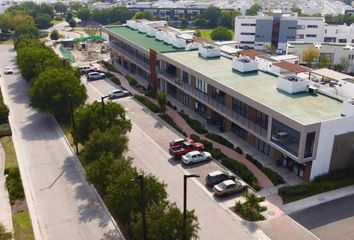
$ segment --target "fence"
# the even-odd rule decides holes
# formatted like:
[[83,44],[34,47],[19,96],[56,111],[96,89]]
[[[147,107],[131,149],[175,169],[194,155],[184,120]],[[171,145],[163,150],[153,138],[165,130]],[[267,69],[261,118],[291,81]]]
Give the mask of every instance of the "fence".
[[62,45],[60,47],[60,51],[66,59],[68,59],[72,62],[74,63],[75,61],[75,59],[73,55]]

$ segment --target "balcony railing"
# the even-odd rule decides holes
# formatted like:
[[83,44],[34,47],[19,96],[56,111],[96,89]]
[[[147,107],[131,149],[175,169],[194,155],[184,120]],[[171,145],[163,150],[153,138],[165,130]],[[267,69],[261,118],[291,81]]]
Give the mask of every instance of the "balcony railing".
[[149,70],[150,66],[146,62],[139,58],[135,56],[131,53],[125,49],[121,47],[117,44],[113,42],[109,42],[108,46],[122,53],[128,57],[131,60],[135,63],[137,64],[146,70]]
[[222,113],[223,115],[233,119],[238,125],[246,129],[246,130],[250,130],[256,134],[264,138],[267,138],[267,130],[254,123],[254,122],[241,115],[229,108],[214,99],[210,98],[208,95],[194,87],[182,81],[176,76],[172,76],[167,72],[162,70],[159,74],[170,83],[176,87],[188,93],[199,101],[208,106],[212,108],[217,112]]

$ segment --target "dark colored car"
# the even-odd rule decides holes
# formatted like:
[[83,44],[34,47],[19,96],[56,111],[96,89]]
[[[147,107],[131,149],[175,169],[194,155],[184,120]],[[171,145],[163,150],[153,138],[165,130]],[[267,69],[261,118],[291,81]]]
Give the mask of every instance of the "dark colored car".
[[215,171],[210,173],[206,176],[205,182],[206,180],[206,185],[211,187],[222,182],[226,180],[235,180],[236,176],[232,174],[230,174],[226,172],[218,170]]

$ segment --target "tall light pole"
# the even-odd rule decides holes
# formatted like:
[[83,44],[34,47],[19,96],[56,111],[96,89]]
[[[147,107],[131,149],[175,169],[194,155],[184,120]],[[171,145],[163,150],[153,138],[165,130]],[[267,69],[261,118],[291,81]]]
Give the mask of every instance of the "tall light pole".
[[135,178],[139,180],[140,190],[140,204],[142,216],[142,224],[143,240],[147,240],[146,220],[145,205],[145,198],[144,181],[144,176],[145,175],[141,174]]
[[194,177],[198,178],[201,176],[199,175],[192,174],[190,175],[184,175],[184,186],[183,191],[184,189],[183,202],[183,222],[184,240],[187,240],[187,179],[190,178]]
[[[71,115],[72,127],[75,132],[76,126],[75,128],[75,123],[74,114],[73,107],[71,94],[68,94],[67,96],[69,99],[70,107],[71,111]],[[76,154],[80,153],[79,152],[78,149],[78,145],[75,141]]]
[[102,110],[104,116],[105,114],[105,110],[104,99],[110,97],[108,95],[101,97]]

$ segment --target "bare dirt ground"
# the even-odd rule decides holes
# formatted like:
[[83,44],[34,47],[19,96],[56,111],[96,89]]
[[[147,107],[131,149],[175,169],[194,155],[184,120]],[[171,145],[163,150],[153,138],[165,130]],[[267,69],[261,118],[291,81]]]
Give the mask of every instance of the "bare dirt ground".
[[103,43],[92,41],[91,41],[84,42],[85,46],[84,48],[82,43],[75,44],[73,48],[68,50],[75,58],[77,64],[80,65],[84,65],[88,63],[97,62],[97,61],[109,58],[109,52],[105,49],[105,45]]

